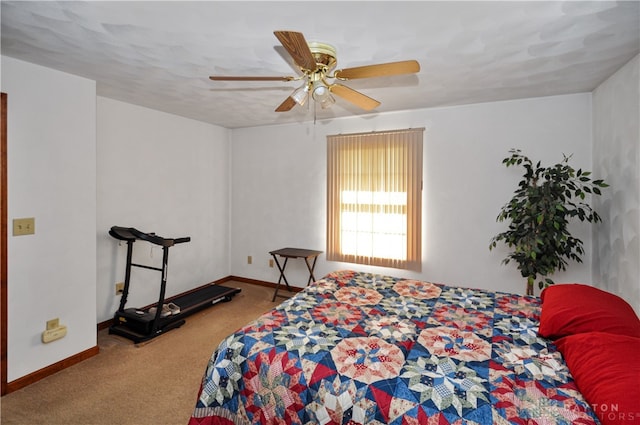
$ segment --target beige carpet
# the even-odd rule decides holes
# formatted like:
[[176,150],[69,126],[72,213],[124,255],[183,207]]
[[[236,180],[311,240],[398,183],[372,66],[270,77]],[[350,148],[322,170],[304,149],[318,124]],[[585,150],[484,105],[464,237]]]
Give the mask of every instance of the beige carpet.
[[188,317],[184,326],[138,346],[119,336],[111,335],[105,330],[98,333],[99,354],[85,361],[1,398],[1,421],[2,425],[71,424],[136,424],[186,424],[195,405],[200,382],[209,358],[218,343],[226,336],[270,309],[283,300],[279,298],[272,304],[273,289],[239,282],[228,282],[223,285],[243,289],[228,303],[220,303]]

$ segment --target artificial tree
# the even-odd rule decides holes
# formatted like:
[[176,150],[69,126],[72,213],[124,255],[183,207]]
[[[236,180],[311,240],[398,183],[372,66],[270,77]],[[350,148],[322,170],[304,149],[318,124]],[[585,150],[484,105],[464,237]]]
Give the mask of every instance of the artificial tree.
[[600,188],[609,187],[603,180],[591,180],[591,172],[573,169],[568,163],[571,157],[564,155],[563,161],[550,167],[543,167],[539,161],[535,164],[518,149],[510,149],[511,155],[501,162],[507,166],[522,166],[525,171],[512,199],[503,206],[496,221],[509,221],[509,229],[492,238],[489,249],[495,248],[500,241],[514,250],[501,262],[506,265],[512,260],[517,263],[521,274],[526,280],[526,295],[533,295],[534,284],[537,279],[540,289],[555,282],[548,276],[559,270],[565,270],[569,260],[582,262],[581,256],[584,252],[582,240],[572,236],[568,229],[569,222],[575,219],[596,223],[601,221],[601,217],[585,201],[588,194],[601,195]]

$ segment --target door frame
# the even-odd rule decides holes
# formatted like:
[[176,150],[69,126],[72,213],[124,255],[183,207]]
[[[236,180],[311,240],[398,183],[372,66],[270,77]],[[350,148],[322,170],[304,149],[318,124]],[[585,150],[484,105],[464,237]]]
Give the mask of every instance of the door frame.
[[7,311],[8,281],[7,264],[8,260],[7,249],[7,218],[8,214],[7,207],[7,100],[7,93],[1,93],[0,98],[0,208],[1,212],[0,219],[0,353],[1,359],[0,374],[1,378],[0,383],[0,395],[4,396],[7,392],[7,374],[8,370],[7,357],[7,346],[8,342],[7,333],[7,321],[8,315]]

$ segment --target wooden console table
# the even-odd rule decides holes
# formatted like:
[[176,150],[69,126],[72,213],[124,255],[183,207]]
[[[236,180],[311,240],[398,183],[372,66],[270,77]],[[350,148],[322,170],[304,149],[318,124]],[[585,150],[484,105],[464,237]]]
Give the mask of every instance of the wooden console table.
[[[285,248],[268,252],[272,255],[279,270],[280,274],[274,295],[273,294],[272,303],[279,296],[283,297],[282,295],[278,295],[278,291],[283,280],[287,288],[291,292],[291,288],[285,276],[285,269],[289,258],[303,258],[309,272],[309,278],[306,285],[308,285],[315,280],[313,272],[318,256],[324,251],[294,248]],[[284,258],[284,262],[281,267],[278,257]],[[308,262],[312,259],[312,263]]]

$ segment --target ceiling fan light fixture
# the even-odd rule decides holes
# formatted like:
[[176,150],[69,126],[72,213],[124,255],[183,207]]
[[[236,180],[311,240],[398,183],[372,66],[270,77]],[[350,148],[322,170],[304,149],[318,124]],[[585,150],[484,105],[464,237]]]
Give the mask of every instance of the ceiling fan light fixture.
[[303,106],[306,102],[309,96],[309,85],[305,83],[303,86],[299,87],[292,93],[291,97],[295,102],[301,106]]
[[323,82],[319,80],[313,82],[313,87],[312,96],[314,100],[320,102],[325,98],[328,96],[330,96],[329,89],[324,82]]
[[321,108],[324,109],[330,108],[335,102],[335,100],[333,96],[329,94],[329,95],[324,98],[320,102]]
[[312,95],[313,99],[321,105],[322,109],[326,109],[330,107],[335,103],[335,100],[331,94],[329,89],[325,83],[321,80],[317,80],[313,82],[313,88]]

